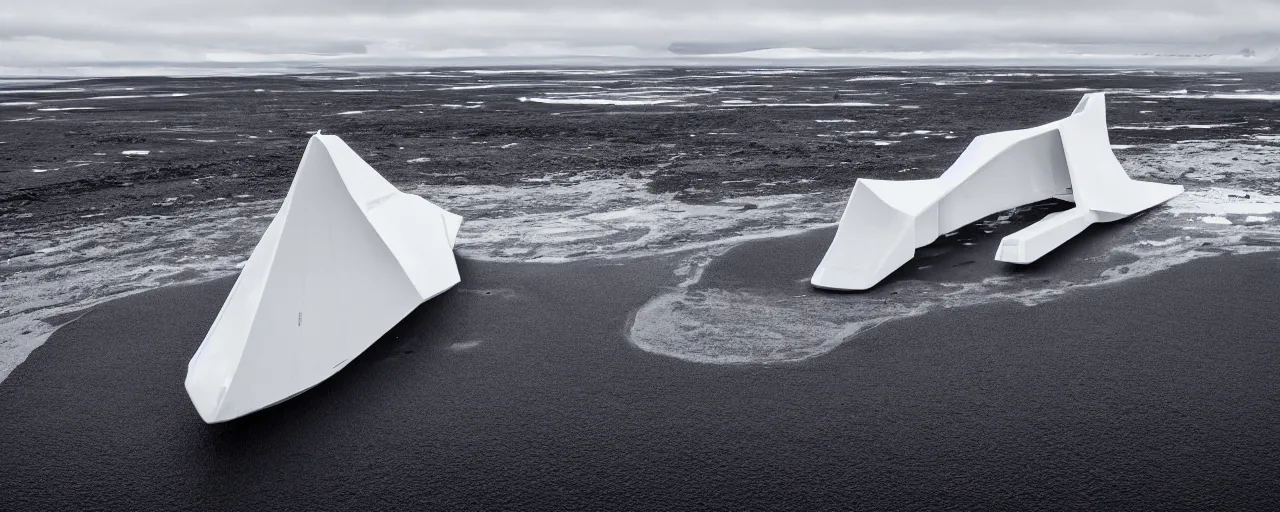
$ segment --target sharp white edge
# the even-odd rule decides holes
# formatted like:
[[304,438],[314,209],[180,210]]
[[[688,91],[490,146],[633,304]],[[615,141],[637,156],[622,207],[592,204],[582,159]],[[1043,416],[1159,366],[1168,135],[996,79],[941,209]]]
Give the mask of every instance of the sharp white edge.
[[871,288],[912,258],[916,249],[932,242],[939,236],[996,212],[1054,197],[1075,202],[1077,209],[1051,216],[1003,240],[995,256],[1000,262],[1032,263],[1094,223],[1114,221],[1163,203],[1184,191],[1181,186],[1136,181],[1129,178],[1112,151],[1106,126],[1104,93],[1086,93],[1070,117],[1035,128],[979,135],[944,174],[934,179],[909,181],[857,180],[834,240],[810,281],[815,287],[840,290],[863,290]]
[[335,135],[313,135],[286,198],[251,255],[204,340],[189,363],[185,386],[201,418],[210,423],[231,420],[283,401],[320,383],[344,367],[420,304],[460,282],[452,248],[462,219],[421,198],[398,191]]

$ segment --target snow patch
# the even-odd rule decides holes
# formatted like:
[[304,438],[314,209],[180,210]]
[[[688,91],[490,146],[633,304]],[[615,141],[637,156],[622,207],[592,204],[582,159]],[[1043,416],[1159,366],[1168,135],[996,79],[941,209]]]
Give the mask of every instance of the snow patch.
[[1280,101],[1280,93],[1219,93],[1197,94],[1186,94],[1186,91],[1175,91],[1175,93],[1146,95],[1139,97],[1153,99],[1215,99],[1238,100],[1273,101]]
[[549,98],[527,97],[520,97],[519,102],[528,102],[548,104],[583,105],[601,105],[624,106],[658,105],[663,104],[674,103],[678,101],[673,99],[650,99],[646,100],[634,99],[614,99],[592,98]]
[[739,106],[779,107],[886,107],[890,105],[865,102],[835,102],[831,103],[757,103],[743,104]]
[[1194,124],[1172,125],[1159,126],[1151,125],[1115,125],[1110,127],[1110,129],[1117,130],[1158,130],[1169,131],[1177,129],[1203,129],[1226,128],[1240,125],[1245,123],[1225,123],[1221,124]]
[[32,89],[10,90],[0,90],[0,95],[9,94],[56,94],[65,93],[84,92],[85,89],[81,88],[54,88],[52,89]]

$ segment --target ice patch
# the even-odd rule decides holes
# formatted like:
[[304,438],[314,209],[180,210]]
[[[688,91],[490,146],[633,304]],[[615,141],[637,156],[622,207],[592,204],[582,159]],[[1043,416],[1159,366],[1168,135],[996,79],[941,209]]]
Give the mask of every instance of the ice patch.
[[926,80],[931,79],[934,77],[922,76],[905,76],[901,77],[889,76],[867,76],[865,77],[857,77],[845,80],[848,82],[877,81],[903,81]]
[[1226,215],[1262,215],[1280,213],[1280,196],[1270,195],[1255,191],[1247,192],[1242,190],[1214,187],[1190,190],[1168,203],[1168,208],[1171,213],[1181,215],[1207,215],[1211,218],[1217,218]]
[[31,106],[38,105],[40,102],[21,101],[16,102],[0,102],[0,106]]
[[1220,124],[1194,124],[1172,125],[1159,126],[1151,125],[1115,125],[1110,127],[1110,129],[1117,130],[1158,130],[1169,131],[1177,129],[1203,129],[1226,128],[1237,126],[1246,123],[1224,123]]
[[41,319],[82,310],[103,302],[167,284],[197,282],[233,274],[237,263],[245,259],[271,218],[260,214],[279,208],[278,202],[262,202],[245,209],[230,207],[188,212],[180,217],[147,216],[122,218],[79,227],[27,230],[6,234],[3,246],[10,254],[0,261],[0,270],[6,274],[5,293],[0,294],[0,341],[0,382],[37,347],[42,344],[55,327]]
[[467,350],[472,349],[482,344],[482,340],[470,340],[472,341],[459,342],[451,344],[448,348],[452,351],[458,352]]
[[[1122,161],[1125,167],[1135,178],[1145,177],[1167,182],[1177,182],[1256,190],[1272,194],[1279,192],[1276,188],[1280,180],[1280,147],[1245,139],[1182,141],[1171,144],[1149,144],[1141,146],[1147,151],[1124,154]],[[1195,192],[1188,191],[1187,197]]]
[[1239,100],[1274,101],[1280,101],[1280,93],[1219,93],[1197,94],[1186,94],[1186,90],[1169,94],[1158,94],[1139,96],[1143,98],[1158,99],[1216,99]]
[[453,86],[438,88],[435,90],[478,90],[498,88],[531,88],[553,86],[560,84],[548,83],[495,83],[491,84],[487,84],[465,85]]
[[[628,334],[629,340],[641,350],[699,363],[731,364],[797,361],[828,352],[853,335],[894,318],[919,314],[908,309],[891,312],[882,307],[838,309],[832,311],[830,302],[818,297],[763,296],[758,294],[712,289],[663,294],[647,303],[636,312]],[[849,322],[850,315],[862,319]]]
[[644,69],[562,69],[537,68],[533,69],[485,69],[465,70],[460,72],[475,75],[532,74],[559,75],[568,75],[572,76],[587,75],[629,75],[645,71]]
[[71,111],[94,110],[100,110],[102,107],[49,107],[45,108],[40,108],[36,110],[44,112],[65,111]]
[[1209,96],[1210,98],[1219,99],[1233,99],[1252,100],[1275,101],[1280,101],[1280,93],[1256,94],[1217,93]]
[[0,95],[7,94],[55,94],[66,93],[83,92],[84,88],[56,88],[52,89],[34,89],[12,90],[0,90]]
[[520,97],[519,102],[528,102],[548,104],[583,105],[601,105],[624,106],[658,105],[678,102],[678,100],[670,99],[650,99],[646,100],[634,99],[615,99],[593,98],[552,98]]
[[737,106],[781,107],[886,107],[890,105],[864,102],[835,102],[831,103],[758,103],[742,104]]
[[141,156],[149,155],[151,151],[149,150],[126,150],[121,152],[122,155]]
[[[692,250],[709,245],[730,245],[743,240],[786,235],[829,225],[838,217],[839,202],[845,194],[803,194],[739,197],[705,205],[687,205],[674,200],[675,193],[654,194],[647,190],[647,179],[575,179],[553,175],[532,186],[507,187],[472,185],[422,187],[422,195],[465,218],[471,229],[460,232],[456,250],[467,257],[490,260],[556,262],[592,258],[627,258]],[[832,208],[827,214],[815,214],[814,208],[822,204]]]
[[1204,217],[1200,219],[1201,221],[1209,224],[1226,225],[1230,225],[1233,223],[1231,221],[1225,218],[1221,217],[1214,217]]
[[983,85],[996,83],[994,79],[979,80],[957,79],[950,79],[948,80],[929,82],[933,85],[940,86],[963,85]]

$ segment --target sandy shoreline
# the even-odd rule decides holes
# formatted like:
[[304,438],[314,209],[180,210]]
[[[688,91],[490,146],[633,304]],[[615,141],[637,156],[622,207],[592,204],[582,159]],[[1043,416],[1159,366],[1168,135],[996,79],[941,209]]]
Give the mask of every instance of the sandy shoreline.
[[[870,330],[822,355],[786,364],[701,364],[645,352],[628,342],[629,317],[649,301],[680,286],[676,256],[547,265],[462,261],[463,285],[426,304],[333,379],[289,402],[230,424],[207,426],[199,420],[181,388],[185,367],[233,280],[154,290],[101,305],[59,330],[0,386],[0,479],[8,483],[0,498],[2,509],[107,507],[137,509],[294,507],[300,510],[429,506],[451,509],[684,508],[1075,508],[1250,509],[1280,500],[1280,400],[1280,319],[1272,315],[1280,260],[1270,253],[1206,258],[1118,284],[1081,289],[1033,307],[1011,302],[939,309]],[[781,261],[806,266],[829,236],[808,235],[742,245],[705,268],[698,285],[739,292],[752,287],[784,294],[804,285],[775,270]],[[964,264],[921,274],[934,279],[998,270],[984,264]],[[824,301],[865,301],[870,295],[824,295]],[[964,252],[939,257],[964,262]],[[1052,274],[1071,265],[1037,269]]]

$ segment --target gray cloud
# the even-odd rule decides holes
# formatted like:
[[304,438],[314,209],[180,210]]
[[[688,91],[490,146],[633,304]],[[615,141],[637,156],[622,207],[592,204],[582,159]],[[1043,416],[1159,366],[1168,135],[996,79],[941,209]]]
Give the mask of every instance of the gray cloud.
[[272,61],[352,64],[541,59],[569,56],[661,60],[709,52],[723,53],[766,48],[809,48],[822,50],[836,61],[862,55],[898,56],[907,60],[919,55],[1034,57],[1040,55],[1110,56],[1139,53],[1236,53],[1245,46],[1255,46],[1264,61],[1280,49],[1280,2],[1273,0],[1088,0],[1051,1],[1005,0],[708,0],[554,0],[537,3],[513,0],[224,0],[217,2],[182,0],[19,0],[0,11],[0,67],[63,66],[120,62],[213,63]]

